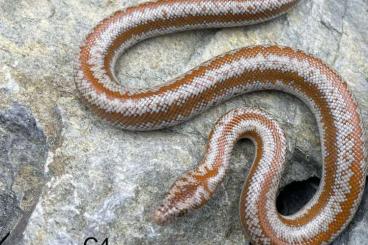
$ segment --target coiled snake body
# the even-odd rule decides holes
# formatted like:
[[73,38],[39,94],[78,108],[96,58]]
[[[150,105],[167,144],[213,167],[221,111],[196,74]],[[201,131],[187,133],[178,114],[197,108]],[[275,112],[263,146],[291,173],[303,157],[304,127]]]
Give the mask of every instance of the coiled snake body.
[[152,215],[156,223],[165,223],[172,218],[205,204],[225,175],[233,145],[240,138],[250,138],[256,145],[256,155],[241,196],[240,214],[245,233],[254,244],[318,244],[331,242],[347,225],[355,213],[360,201],[367,171],[363,138],[363,129],[357,105],[342,78],[319,59],[287,47],[271,46],[257,46],[235,50],[217,57],[158,87],[141,90],[128,90],[120,85],[114,73],[114,65],[120,54],[139,41],[155,36],[184,30],[238,26],[262,22],[283,14],[296,4],[297,0],[162,0],[142,4],[119,11],[99,23],[87,37],[81,48],[77,85],[84,101],[100,116],[129,130],[154,130],[178,124],[221,102],[240,94],[262,90],[276,90],[295,95],[307,104],[316,117],[321,137],[323,164],[321,184],[315,196],[296,215],[284,216],[278,213],[275,204],[279,182],[283,170],[285,155],[285,139],[279,126],[265,114],[255,109],[237,109],[228,113],[217,122],[210,136],[205,156],[196,169],[188,172],[175,182],[163,203]]

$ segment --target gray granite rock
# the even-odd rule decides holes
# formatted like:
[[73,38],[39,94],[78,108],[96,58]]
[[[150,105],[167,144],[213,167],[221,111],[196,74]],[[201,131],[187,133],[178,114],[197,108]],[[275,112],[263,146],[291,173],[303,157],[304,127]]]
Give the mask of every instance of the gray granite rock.
[[0,112],[0,204],[0,238],[5,237],[10,231],[11,233],[6,242],[17,240],[26,227],[27,221],[39,199],[40,194],[45,181],[44,171],[44,167],[48,150],[46,142],[46,138],[42,130],[38,127],[34,118],[29,110],[17,104],[15,104],[8,109]]
[[[0,204],[6,215],[0,214],[1,236],[10,228],[20,244],[81,244],[88,236],[95,236],[100,242],[108,236],[110,244],[244,244],[238,214],[238,205],[241,188],[253,155],[253,146],[247,141],[240,142],[235,149],[229,174],[213,199],[201,210],[169,226],[161,227],[153,224],[149,216],[151,211],[163,197],[175,178],[196,164],[202,155],[208,134],[215,120],[227,111],[240,106],[252,106],[261,108],[275,117],[286,131],[288,143],[288,166],[282,182],[282,186],[320,176],[321,157],[317,129],[313,115],[299,100],[285,94],[268,92],[256,93],[239,97],[212,109],[184,124],[165,130],[143,133],[125,132],[100,120],[80,102],[74,84],[74,66],[80,42],[96,23],[116,10],[143,1],[82,0],[78,1],[44,0],[0,1],[0,104],[5,108],[17,102],[30,108],[47,138],[48,156],[46,163],[39,158],[36,178],[19,175],[19,183],[29,183],[26,189],[35,193],[28,203],[27,212],[33,210],[33,204],[37,203],[28,223],[22,219],[22,188],[11,191],[10,182],[0,188],[1,200]],[[304,50],[321,58],[337,70],[347,81],[361,108],[363,121],[368,129],[368,27],[368,0],[302,0],[298,6],[286,15],[264,24],[247,27],[187,32],[160,37],[140,43],[127,52],[120,60],[116,68],[119,79],[126,85],[137,88],[158,84],[187,70],[216,55],[232,49],[251,45],[276,43]],[[368,224],[368,215],[366,211],[367,195],[352,224],[334,244],[357,244],[368,243],[368,239],[364,229]],[[15,169],[14,174],[20,174],[20,162],[14,161],[5,166]],[[35,150],[44,157],[45,144],[40,144]],[[25,231],[13,228],[25,225]],[[38,194],[43,186],[42,193],[38,200]],[[6,172],[1,169],[2,177]]]

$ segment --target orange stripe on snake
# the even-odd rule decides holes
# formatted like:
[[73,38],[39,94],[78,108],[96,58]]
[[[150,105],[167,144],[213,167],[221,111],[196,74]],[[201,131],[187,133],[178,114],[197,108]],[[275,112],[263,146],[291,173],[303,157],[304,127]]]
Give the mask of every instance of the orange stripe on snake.
[[246,235],[256,244],[318,244],[331,242],[350,222],[359,204],[364,186],[367,166],[363,137],[363,129],[357,104],[342,78],[319,59],[291,48],[275,46],[256,46],[235,50],[217,57],[170,81],[154,88],[141,90],[129,90],[120,84],[114,73],[115,62],[120,55],[137,42],[154,36],[181,31],[204,28],[214,28],[247,25],[262,22],[283,14],[296,4],[296,0],[166,0],[142,4],[119,11],[99,23],[87,37],[80,50],[78,77],[76,85],[87,105],[100,116],[128,130],[152,130],[176,125],[198,114],[212,106],[238,95],[261,90],[278,90],[294,95],[306,103],[317,118],[322,147],[323,163],[321,184],[315,196],[296,214],[289,216],[280,215],[274,205],[285,160],[285,139],[279,126],[265,114],[253,109],[239,109],[229,112],[217,122],[210,136],[205,156],[196,169],[188,172],[175,182],[162,204],[154,213],[153,218],[158,223],[165,223],[175,217],[204,205],[222,180],[229,165],[230,152],[238,138],[250,138],[257,147],[257,153],[242,192],[240,206],[241,221]]

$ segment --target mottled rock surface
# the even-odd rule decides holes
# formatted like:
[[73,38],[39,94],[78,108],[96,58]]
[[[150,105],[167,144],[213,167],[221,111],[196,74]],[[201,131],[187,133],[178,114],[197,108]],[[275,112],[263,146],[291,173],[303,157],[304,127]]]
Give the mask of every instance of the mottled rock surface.
[[42,130],[38,127],[34,118],[29,110],[17,104],[13,104],[8,110],[0,111],[0,208],[0,239],[4,237],[11,231],[12,231],[7,241],[19,239],[21,233],[22,233],[33,210],[38,201],[43,186],[45,182],[44,167],[46,160],[48,149],[46,142],[46,138]]
[[[12,230],[10,241],[22,244],[82,244],[87,237],[94,236],[101,241],[108,236],[110,244],[244,244],[238,214],[238,204],[241,187],[253,156],[253,146],[247,141],[240,142],[235,149],[229,174],[213,199],[201,210],[167,227],[156,226],[150,220],[150,211],[164,196],[166,191],[178,175],[194,166],[201,157],[209,131],[217,118],[232,108],[247,105],[261,108],[275,117],[286,131],[288,143],[288,166],[281,185],[320,176],[321,159],[318,135],[314,117],[300,101],[284,94],[268,92],[256,93],[239,97],[212,109],[184,124],[165,130],[143,133],[125,132],[100,120],[80,103],[74,84],[74,67],[79,45],[90,29],[100,20],[116,10],[143,1],[82,0],[78,1],[44,0],[2,0],[0,4],[0,115],[13,115],[14,111],[23,111],[17,120],[28,122],[14,130],[4,129],[0,122],[1,149],[0,162],[0,235]],[[337,70],[347,81],[360,106],[365,127],[368,128],[368,0],[302,0],[298,6],[286,15],[265,24],[248,27],[187,32],[155,38],[138,44],[121,58],[116,70],[121,81],[131,87],[145,87],[160,83],[185,71],[216,55],[232,49],[257,44],[280,44],[298,48],[318,56]],[[365,230],[368,225],[367,192],[360,210],[347,230],[336,240],[335,244],[368,244],[368,234]],[[7,160],[5,144],[11,137],[23,139],[24,144],[13,145],[25,158]],[[309,188],[305,187],[307,194],[313,193],[314,181]],[[14,119],[10,124],[19,122]]]

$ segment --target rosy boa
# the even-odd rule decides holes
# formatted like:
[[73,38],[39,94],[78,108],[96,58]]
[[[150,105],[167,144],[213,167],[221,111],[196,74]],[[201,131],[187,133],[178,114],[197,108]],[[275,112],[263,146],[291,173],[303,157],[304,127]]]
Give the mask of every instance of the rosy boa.
[[215,28],[247,25],[262,22],[283,14],[296,4],[297,0],[164,0],[141,4],[115,13],[98,24],[87,37],[80,51],[77,87],[86,103],[100,116],[129,130],[152,130],[176,125],[219,103],[241,94],[262,90],[278,90],[294,95],[307,104],[316,117],[322,144],[323,166],[321,183],[316,194],[300,211],[290,216],[283,216],[276,210],[275,203],[285,158],[285,139],[279,125],[265,114],[253,109],[239,109],[231,111],[217,122],[210,136],[205,156],[197,168],[188,172],[175,182],[163,203],[153,214],[153,219],[161,225],[177,216],[204,205],[213,194],[216,187],[223,179],[229,164],[230,154],[235,143],[240,138],[250,138],[256,146],[256,155],[241,195],[240,209],[241,221],[246,235],[251,242],[257,244],[319,244],[331,242],[349,223],[356,211],[364,188],[367,165],[363,139],[363,129],[357,104],[342,78],[332,69],[317,58],[291,48],[275,46],[257,46],[238,49],[217,57],[160,86],[150,89],[129,91],[120,84],[113,72],[117,57],[140,40],[173,32],[203,28]]

